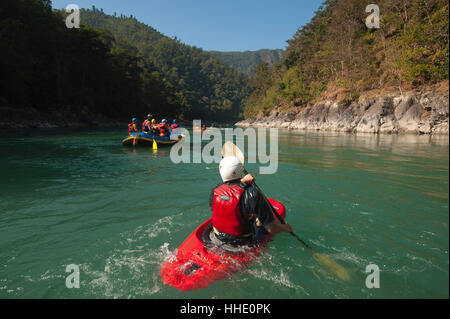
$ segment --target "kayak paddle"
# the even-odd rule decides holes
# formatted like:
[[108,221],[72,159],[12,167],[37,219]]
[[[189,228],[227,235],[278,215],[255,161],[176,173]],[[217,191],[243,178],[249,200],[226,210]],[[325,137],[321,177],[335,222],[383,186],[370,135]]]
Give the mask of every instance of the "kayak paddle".
[[[313,257],[323,265],[327,267],[331,270],[341,279],[347,281],[350,279],[350,276],[346,269],[331,259],[329,256],[319,253],[309,245],[293,232],[289,233],[306,247],[313,253]],[[232,142],[228,141],[223,145],[222,152],[223,157],[229,156],[233,156],[238,158],[240,162],[244,165],[245,159],[244,155],[240,149]],[[272,210],[274,214],[280,222],[280,223],[285,224],[284,220],[278,213],[270,203],[264,194],[254,181],[253,184],[262,197]],[[244,167],[244,174],[248,174],[247,170]]]

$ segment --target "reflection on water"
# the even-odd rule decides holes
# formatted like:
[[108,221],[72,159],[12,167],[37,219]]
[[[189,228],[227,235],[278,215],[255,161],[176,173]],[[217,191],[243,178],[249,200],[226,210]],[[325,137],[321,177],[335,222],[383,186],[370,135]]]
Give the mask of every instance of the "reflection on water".
[[[305,165],[309,163],[321,167],[350,168],[374,171],[384,170],[393,174],[403,175],[402,168],[410,165],[422,165],[426,168],[437,169],[432,162],[424,159],[447,160],[448,165],[449,136],[439,135],[434,136],[422,135],[388,135],[336,133],[317,133],[282,130],[279,135],[280,161]],[[376,159],[378,164],[374,167],[371,163]],[[417,178],[424,177],[417,174]],[[379,165],[381,161],[384,165]],[[446,169],[445,165],[442,169]]]
[[[326,133],[318,132],[308,132],[293,130],[280,130],[279,139],[280,145],[287,144],[291,146],[314,146],[329,147],[330,152],[340,147],[363,149],[393,153],[394,154],[410,156],[430,156],[430,147],[437,146],[443,146],[448,148],[449,144],[449,135],[414,135],[410,134],[398,135],[391,135],[387,134],[381,135],[364,133],[352,134],[336,132],[330,132]],[[438,151],[442,153],[442,148]]]

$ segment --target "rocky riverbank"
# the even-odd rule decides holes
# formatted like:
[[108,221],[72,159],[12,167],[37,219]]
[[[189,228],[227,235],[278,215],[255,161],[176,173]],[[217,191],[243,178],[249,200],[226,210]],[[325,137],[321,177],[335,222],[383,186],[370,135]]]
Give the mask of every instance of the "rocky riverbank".
[[275,108],[269,115],[241,121],[235,124],[242,127],[272,127],[298,129],[362,133],[386,133],[449,134],[449,82],[445,81],[436,85],[400,93],[398,90],[371,91],[361,95],[358,100],[352,102],[345,98],[347,95],[340,92],[325,95],[311,106],[291,108],[284,110],[280,107]]
[[19,129],[32,128],[37,128],[41,129],[50,128],[77,128],[100,127],[126,127],[127,123],[122,122],[108,118],[103,115],[90,112],[87,107],[76,107],[66,106],[56,111],[48,112],[41,111],[30,107],[28,108],[14,108],[7,106],[0,106],[0,129],[21,128]]

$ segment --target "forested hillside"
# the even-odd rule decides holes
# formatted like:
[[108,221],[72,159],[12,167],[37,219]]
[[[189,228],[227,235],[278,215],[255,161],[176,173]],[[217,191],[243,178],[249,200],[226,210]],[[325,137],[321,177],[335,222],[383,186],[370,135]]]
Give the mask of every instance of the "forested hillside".
[[67,13],[53,10],[50,0],[1,0],[0,5],[0,115],[2,122],[19,117],[25,122],[36,116],[53,116],[55,121],[71,121],[75,114],[87,118],[93,114],[101,114],[112,119],[127,120],[132,116],[141,117],[150,112],[158,116],[173,117],[232,120],[237,118],[241,110],[241,102],[248,94],[246,90],[247,78],[200,49],[185,45],[174,39],[168,38],[131,17],[111,17],[98,10],[81,11],[81,29],[68,29],[65,24]]
[[188,118],[201,118],[229,120],[236,119],[241,111],[243,99],[248,96],[246,76],[236,71],[208,53],[199,48],[183,44],[179,40],[166,37],[151,27],[137,21],[134,17],[114,16],[106,15],[100,10],[94,8],[90,10],[81,10],[81,21],[91,27],[111,32],[117,45],[123,48],[128,48],[144,60],[150,63],[156,67],[154,74],[164,79],[177,91],[178,103],[184,116]]
[[274,50],[264,49],[255,51],[233,52],[207,51],[218,58],[222,61],[227,65],[232,67],[241,72],[249,76],[253,75],[254,68],[258,65],[265,62],[270,66],[280,61],[284,53],[284,51],[280,49]]
[[347,99],[351,102],[358,98],[361,92],[395,86],[400,92],[406,88],[417,87],[448,79],[449,57],[449,2],[445,0],[381,0],[377,2],[380,9],[380,28],[368,29],[365,23],[366,17],[370,14],[365,12],[367,2],[358,0],[327,0],[309,23],[297,31],[291,40],[281,61],[272,67],[266,63],[260,64],[250,82],[253,92],[247,101],[244,113],[247,118],[267,114],[275,107],[285,108],[306,106],[326,91],[340,89],[347,94]]

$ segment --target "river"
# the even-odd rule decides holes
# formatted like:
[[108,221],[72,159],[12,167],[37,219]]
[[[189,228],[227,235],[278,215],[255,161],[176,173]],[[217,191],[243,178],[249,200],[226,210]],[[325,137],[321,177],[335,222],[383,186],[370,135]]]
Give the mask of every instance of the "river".
[[[280,234],[269,245],[264,254],[245,271],[196,291],[182,292],[163,284],[159,272],[163,262],[197,226],[211,215],[208,205],[210,189],[220,182],[217,164],[175,164],[170,160],[169,149],[160,148],[156,154],[149,148],[126,148],[121,146],[124,130],[39,130],[23,132],[0,132],[0,298],[388,298],[449,298],[449,136],[379,135],[359,135],[279,130],[279,168],[275,175],[258,175],[257,164],[250,164],[248,170],[255,173],[258,184],[267,195],[285,204],[287,208],[287,219],[297,234],[319,252],[327,255],[347,269],[351,277],[350,281],[342,281],[316,262],[309,251],[287,234]],[[80,288],[68,289],[66,285],[66,267],[69,263],[80,267]],[[366,288],[366,266],[376,264],[380,271],[380,288]]]

